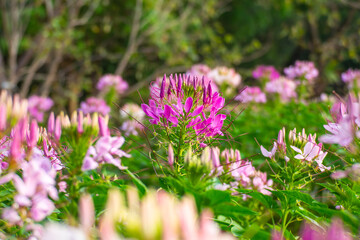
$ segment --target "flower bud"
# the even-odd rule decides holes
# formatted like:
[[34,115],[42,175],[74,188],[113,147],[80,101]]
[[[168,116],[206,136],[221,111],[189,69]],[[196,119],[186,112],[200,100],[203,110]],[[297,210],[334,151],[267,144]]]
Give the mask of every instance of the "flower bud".
[[168,162],[170,166],[173,166],[174,162],[174,155],[173,148],[171,144],[169,144],[168,151]]

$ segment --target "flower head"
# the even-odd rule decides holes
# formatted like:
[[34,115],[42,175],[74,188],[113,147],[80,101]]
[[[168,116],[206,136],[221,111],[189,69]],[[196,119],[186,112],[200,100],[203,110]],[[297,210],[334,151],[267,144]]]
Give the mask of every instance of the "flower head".
[[358,69],[348,69],[348,70],[342,73],[341,75],[342,81],[348,84],[349,88],[353,88],[355,85],[355,87],[359,87],[360,81],[360,70]]
[[99,138],[94,146],[90,146],[84,159],[82,167],[83,171],[91,170],[97,168],[99,164],[106,163],[114,165],[120,169],[126,169],[126,167],[122,166],[120,158],[123,157],[130,157],[130,155],[119,149],[126,140],[122,137],[118,137],[104,136]]
[[255,70],[252,72],[252,76],[256,79],[264,79],[264,78],[269,80],[272,81],[280,77],[280,73],[272,66],[260,65],[261,66],[257,66]]
[[280,97],[283,102],[286,102],[298,96],[296,92],[297,84],[292,80],[284,77],[280,77],[276,79],[267,83],[265,87],[265,91],[269,93],[277,93]]
[[[225,114],[218,114],[224,105],[225,99],[220,96],[219,93],[213,90],[210,83],[206,86],[204,78],[200,79],[196,76],[182,75],[170,75],[168,87],[165,76],[160,89],[151,90],[158,93],[150,95],[153,97],[149,100],[149,104],[142,104],[141,106],[145,114],[150,118],[149,122],[154,125],[158,125],[164,128],[185,128],[188,133],[189,139],[193,139],[194,135],[201,143],[208,138],[223,134],[221,129],[226,118]],[[164,91],[165,94],[159,94]]]
[[284,69],[284,72],[288,78],[292,79],[301,78],[305,78],[307,81],[312,82],[316,79],[319,73],[315,66],[313,62],[307,61],[296,61],[294,65],[290,66],[289,67]]
[[111,88],[115,88],[115,89],[119,94],[123,94],[128,88],[129,87],[127,82],[120,76],[109,74],[108,74],[101,77],[96,86],[98,90],[103,91],[107,91]]
[[263,93],[259,87],[247,87],[234,99],[245,103],[250,102],[265,103],[266,101],[266,97],[265,93]]
[[80,110],[85,114],[91,113],[95,113],[96,112],[101,114],[105,116],[106,115],[110,112],[111,109],[110,108],[103,99],[94,97],[87,98],[85,102],[81,102],[79,111]]
[[37,121],[42,122],[44,117],[44,112],[48,111],[52,107],[54,103],[53,102],[50,98],[43,97],[34,95],[35,96],[31,96],[28,100],[28,110],[31,116],[35,118]]

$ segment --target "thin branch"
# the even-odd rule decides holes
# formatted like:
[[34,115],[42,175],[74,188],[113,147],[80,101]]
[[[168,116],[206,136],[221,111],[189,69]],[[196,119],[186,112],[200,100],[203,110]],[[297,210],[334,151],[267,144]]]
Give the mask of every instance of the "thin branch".
[[136,38],[138,34],[140,27],[140,21],[142,13],[142,4],[143,4],[142,0],[137,0],[134,15],[131,31],[129,38],[128,46],[123,57],[122,58],[116,69],[115,74],[118,75],[122,75],[122,74],[128,63],[132,55],[135,51],[138,45]]
[[41,95],[44,97],[48,96],[52,83],[55,81],[57,74],[58,69],[63,56],[63,46],[55,50],[55,54],[54,59],[51,63],[50,67],[49,72],[42,87],[42,91]]
[[47,60],[47,56],[45,57],[36,59],[30,67],[28,72],[26,76],[20,92],[21,97],[25,98],[27,95],[29,91],[30,86],[38,69],[45,64],[46,60]]

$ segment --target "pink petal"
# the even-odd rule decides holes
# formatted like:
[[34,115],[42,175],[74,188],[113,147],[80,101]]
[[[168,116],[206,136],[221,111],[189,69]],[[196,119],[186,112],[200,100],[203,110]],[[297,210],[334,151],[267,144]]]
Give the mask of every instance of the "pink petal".
[[190,113],[189,112],[191,109],[193,105],[193,100],[190,96],[189,98],[186,99],[188,100],[186,100],[184,108],[186,113]]

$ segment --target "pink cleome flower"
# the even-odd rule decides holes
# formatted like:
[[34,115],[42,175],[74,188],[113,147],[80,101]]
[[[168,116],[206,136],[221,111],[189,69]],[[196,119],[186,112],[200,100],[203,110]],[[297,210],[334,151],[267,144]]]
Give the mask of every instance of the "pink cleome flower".
[[81,102],[79,110],[83,112],[84,114],[95,113],[95,112],[99,113],[103,115],[107,115],[110,111],[111,110],[110,108],[103,99],[94,97],[89,97],[85,102]]
[[28,100],[28,110],[31,116],[37,120],[37,121],[42,122],[44,117],[44,113],[49,110],[53,105],[54,104],[52,100],[49,98],[39,96],[33,95],[35,96],[31,96]]
[[171,75],[169,79],[169,84],[166,83],[167,79],[165,75],[160,89],[154,87],[150,90],[153,92],[152,97],[149,101],[149,104],[142,104],[141,106],[146,115],[152,119],[148,120],[151,124],[158,125],[165,127],[177,127],[186,122],[186,129],[189,131],[194,130],[199,139],[203,139],[207,137],[212,137],[218,135],[222,135],[221,129],[226,116],[223,114],[218,114],[224,105],[225,99],[220,96],[218,92],[213,92],[210,81],[206,87],[204,77],[201,82],[196,76],[184,75],[175,75],[175,78]]
[[129,86],[127,82],[120,76],[109,74],[108,74],[101,77],[96,86],[98,90],[103,91],[107,91],[112,87],[114,87],[119,94],[123,94],[128,88]]
[[303,77],[310,82],[313,82],[315,78],[317,78],[319,73],[315,66],[313,62],[307,61],[296,61],[295,64],[284,69],[284,72],[288,78],[293,79],[299,78]]
[[247,87],[234,99],[245,103],[250,102],[265,103],[266,101],[266,97],[265,93],[263,93],[259,87]]
[[280,77],[280,73],[272,66],[260,65],[261,66],[257,66],[255,70],[252,72],[252,76],[256,79],[265,78],[270,79],[268,80],[272,81]]

